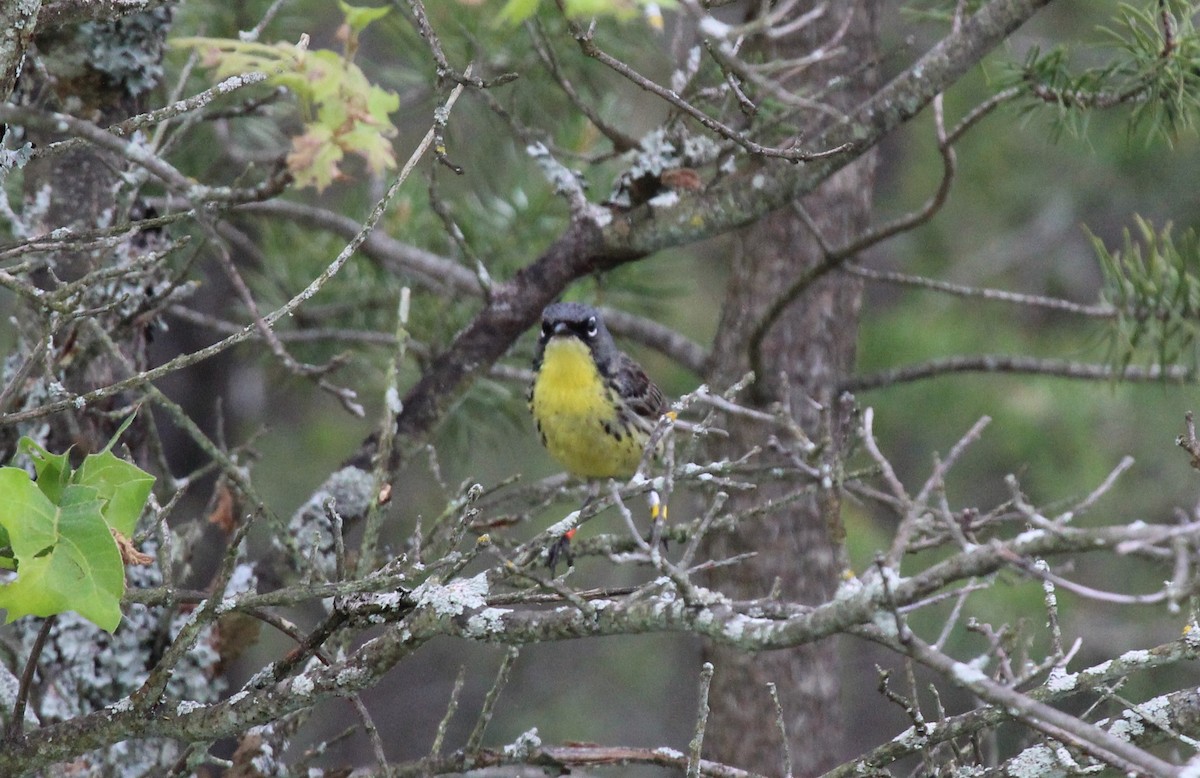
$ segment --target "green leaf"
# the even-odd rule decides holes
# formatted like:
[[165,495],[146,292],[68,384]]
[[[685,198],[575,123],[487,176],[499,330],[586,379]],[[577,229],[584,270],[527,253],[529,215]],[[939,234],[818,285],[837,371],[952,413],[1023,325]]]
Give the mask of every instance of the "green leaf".
[[564,5],[567,15],[574,17],[599,16],[609,14],[624,16],[631,14],[635,11],[630,2],[617,2],[613,0],[566,0]]
[[[185,38],[174,41],[175,46],[195,48],[203,53],[203,65],[214,69],[217,78],[257,69],[268,74],[269,84],[284,87],[296,95],[304,121],[304,133],[292,138],[292,150],[287,156],[287,165],[297,187],[315,187],[319,192],[344,175],[339,166],[347,152],[363,156],[373,173],[395,165],[393,153],[386,140],[398,133],[387,117],[401,106],[399,94],[373,85],[359,67],[347,57],[326,49],[304,51],[289,43],[269,45],[223,39]],[[342,4],[351,25],[364,25],[388,12],[386,8],[355,8]]]
[[8,543],[17,559],[32,558],[53,546],[57,539],[54,527],[53,516],[56,506],[23,469],[11,467],[2,467],[0,473],[0,522],[8,535]]
[[397,134],[395,127],[388,121],[388,115],[400,109],[400,98],[397,93],[375,86],[371,86],[367,96],[367,109],[372,119],[380,124],[389,137]]
[[135,408],[133,412],[125,419],[114,433],[104,448],[102,452],[108,452],[112,450],[120,438],[128,429],[136,417],[139,408]]
[[0,608],[4,609],[9,622],[26,615],[49,616],[72,609],[107,631],[114,631],[122,618],[119,605],[124,589],[124,572],[119,551],[102,514],[103,501],[95,487],[71,483],[63,489],[59,504],[55,505],[29,479],[25,472],[16,468],[0,468],[0,494],[6,498],[0,502],[0,523],[7,529],[18,566],[16,580],[0,587]]
[[[658,9],[673,8],[677,5],[676,0],[565,0],[563,7],[567,15],[574,18],[580,18],[596,16],[601,17],[608,16],[623,20],[628,20],[640,14],[646,15],[651,26],[661,30],[662,19]],[[519,24],[535,14],[541,0],[509,0],[497,16],[497,21],[504,24]]]
[[67,454],[52,455],[31,439],[23,437],[18,448],[32,458],[38,478],[35,483],[24,469],[12,467],[0,468],[0,562],[0,569],[16,570],[16,579],[0,587],[0,606],[9,621],[28,615],[45,617],[73,610],[111,633],[121,622],[120,602],[125,586],[123,561],[112,532],[131,535],[149,495],[155,478],[131,463],[119,459],[110,449],[131,421],[131,416],[101,453],[88,455],[79,469],[72,472]]
[[287,166],[298,186],[312,186],[320,192],[340,176],[339,164],[344,155],[343,151],[333,140],[333,133],[329,128],[318,125],[308,125],[307,132],[292,139],[292,150],[286,157]]
[[498,22],[515,26],[529,18],[537,11],[539,0],[508,0],[497,16]]
[[89,455],[74,476],[74,483],[95,488],[100,498],[105,501],[102,514],[106,523],[126,537],[131,536],[151,491],[155,478],[131,463],[117,457],[108,450],[98,454]]
[[69,451],[58,455],[51,454],[32,439],[26,436],[18,441],[18,450],[28,455],[33,462],[37,478],[38,487],[52,503],[58,503],[62,492],[68,483],[70,475]]
[[387,169],[393,169],[397,164],[391,143],[375,128],[360,124],[340,138],[340,145],[347,150],[361,156],[365,161],[371,172],[378,174]]
[[344,15],[346,23],[355,33],[359,33],[370,24],[386,16],[390,10],[390,6],[372,7],[361,7],[353,6],[339,0],[339,5]]
[[353,92],[355,85],[352,80],[357,76],[365,80],[361,70],[351,64],[347,64],[344,59],[335,52],[328,50],[316,50],[308,53],[304,64],[303,75],[306,81],[306,97],[312,102],[318,104],[336,101]]

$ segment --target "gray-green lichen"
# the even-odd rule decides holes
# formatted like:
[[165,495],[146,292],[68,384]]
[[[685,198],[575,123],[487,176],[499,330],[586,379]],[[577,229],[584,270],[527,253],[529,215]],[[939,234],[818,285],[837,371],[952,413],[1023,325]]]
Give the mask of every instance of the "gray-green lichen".
[[443,616],[458,616],[466,611],[487,607],[486,596],[489,590],[486,571],[468,579],[455,579],[444,585],[432,579],[426,581],[413,590],[412,597],[419,607],[431,608],[437,614]]
[[287,537],[275,538],[273,542],[279,550],[299,556],[305,572],[321,580],[333,579],[336,566],[332,529],[325,505],[331,501],[334,509],[345,519],[365,516],[375,493],[374,475],[360,468],[351,466],[334,472],[293,515],[289,522]]
[[162,7],[152,10],[126,15],[114,20],[86,22],[80,26],[80,40],[86,50],[89,66],[105,74],[115,83],[122,85],[131,96],[137,96],[155,87],[163,76],[162,53],[165,35],[171,19],[170,8]]

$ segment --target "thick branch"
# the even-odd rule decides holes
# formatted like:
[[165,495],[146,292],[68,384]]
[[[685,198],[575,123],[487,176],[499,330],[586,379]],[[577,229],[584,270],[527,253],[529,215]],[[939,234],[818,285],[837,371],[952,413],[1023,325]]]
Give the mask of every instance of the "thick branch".
[[[1127,738],[1135,746],[1147,746],[1161,743],[1178,734],[1178,740],[1194,747],[1198,716],[1200,712],[1200,693],[1195,687],[1183,689],[1151,699],[1123,711],[1120,717],[1101,720],[1097,726],[1123,740]],[[981,778],[998,778],[1027,773],[1031,765],[1063,764],[1062,756],[1046,744],[1033,745],[999,765],[977,774]],[[1175,768],[1154,773],[1156,777],[1160,775],[1185,774],[1188,767]],[[1085,770],[1089,765],[1085,764],[1080,766]]]
[[[1007,36],[1052,0],[992,0],[847,118],[830,126],[810,141],[813,149],[830,149],[850,143],[853,151],[815,160],[803,165],[764,165],[730,177],[699,194],[683,192],[676,207],[655,209],[648,205],[610,218],[602,211],[597,220],[577,219],[538,259],[505,284],[496,286],[493,299],[460,334],[404,399],[404,409],[398,419],[399,432],[413,443],[424,439],[471,380],[490,366],[570,282],[592,272],[609,269],[668,247],[682,245],[735,229],[806,193],[921,111],[937,94],[946,90]],[[352,462],[366,462],[372,449],[366,444]]]
[[[470,770],[511,765],[533,765],[567,774],[571,769],[618,768],[638,764],[683,770],[688,759],[681,753],[668,748],[647,748],[616,746],[578,745],[536,747],[527,753],[509,747],[501,751],[485,750],[471,756],[461,752],[441,758],[432,758],[393,767],[392,775],[398,778],[461,773]],[[708,760],[699,760],[699,775],[709,778],[765,778],[759,774]]]
[[[417,275],[426,285],[451,288],[454,292],[483,299],[486,295],[477,275],[453,260],[408,244],[377,231],[369,235],[361,248],[362,252],[392,272]],[[695,373],[701,373],[707,354],[700,345],[672,329],[649,319],[616,309],[602,308],[605,321],[611,331],[654,348]],[[235,210],[277,216],[332,232],[349,238],[360,229],[359,223],[353,219],[323,208],[290,201],[272,200],[245,204]]]
[[435,637],[447,636],[493,644],[516,645],[608,635],[687,632],[752,651],[794,647],[874,622],[881,612],[919,602],[954,582],[995,572],[1014,556],[1043,557],[1062,553],[1103,550],[1128,542],[1155,542],[1196,532],[1196,527],[1140,525],[1082,530],[1064,526],[1055,533],[1037,530],[963,551],[911,577],[894,579],[884,588],[877,577],[846,588],[832,600],[814,608],[765,601],[733,602],[696,587],[687,600],[669,583],[662,592],[635,598],[592,599],[588,613],[567,606],[551,610],[498,607],[507,595],[493,592],[485,574],[441,586],[428,582],[404,598],[391,593],[363,601],[360,615],[385,618],[396,623],[338,663],[311,668],[293,678],[276,668],[258,673],[259,685],[219,703],[186,712],[168,706],[149,714],[121,705],[44,728],[6,743],[0,754],[0,775],[20,774],[120,740],[144,737],[171,737],[191,742],[220,739],[332,697],[347,697],[373,685],[398,662]]
[[638,257],[619,250],[606,250],[597,222],[588,217],[576,220],[536,261],[518,271],[512,280],[494,286],[488,303],[464,330],[457,335],[445,353],[436,360],[404,399],[404,409],[397,419],[397,432],[411,444],[425,438],[442,419],[446,411],[477,375],[488,369],[537,318],[542,310],[572,281],[587,274],[611,268]]
[[1005,38],[1053,0],[992,0],[843,120],[829,126],[806,143],[813,149],[830,149],[849,143],[852,150],[799,165],[767,164],[724,179],[701,194],[680,193],[681,202],[676,208],[655,210],[651,219],[640,209],[606,227],[604,245],[624,248],[629,254],[637,256],[717,235],[753,222],[769,212],[813,191],[816,186],[922,111],[936,95],[948,89]]

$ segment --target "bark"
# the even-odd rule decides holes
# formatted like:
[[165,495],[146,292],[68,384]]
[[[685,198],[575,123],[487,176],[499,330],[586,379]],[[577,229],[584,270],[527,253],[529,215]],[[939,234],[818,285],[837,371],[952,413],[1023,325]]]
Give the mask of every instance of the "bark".
[[19,1],[0,4],[0,100],[7,100],[11,93],[19,76],[41,6],[40,0],[17,0]]
[[[161,9],[100,21],[90,20],[38,27],[35,37],[40,67],[23,67],[14,100],[70,114],[107,126],[140,112],[161,74],[161,52],[170,18],[169,10]],[[147,327],[135,303],[159,277],[148,269],[114,281],[123,285],[110,292],[90,285],[95,293],[78,305],[98,311],[65,323],[55,321],[41,305],[30,305],[21,334],[31,344],[50,330],[55,349],[49,360],[58,372],[55,377],[70,392],[80,393],[111,383],[146,366]],[[138,192],[123,178],[135,167],[131,161],[91,146],[32,159],[24,171],[26,230],[34,235],[64,228],[82,236],[130,220],[130,213],[142,207]],[[51,291],[100,269],[126,267],[142,253],[160,247],[158,234],[142,233],[116,245],[96,245],[85,240],[45,256],[45,265],[31,276],[37,285]],[[55,452],[74,446],[78,455],[103,448],[121,421],[105,413],[122,406],[126,398],[116,397],[83,408],[80,413],[56,415],[43,444]],[[26,126],[23,138],[42,150],[66,136]],[[112,337],[122,354],[116,358],[95,337],[89,322],[96,322]],[[9,452],[19,431],[11,426],[0,434],[0,451]],[[123,441],[136,451],[141,421]],[[124,298],[124,305],[112,305],[115,298]]]
[[[840,713],[837,640],[829,639],[800,648],[754,655],[714,644],[705,651],[716,670],[710,696],[713,713],[705,743],[710,758],[765,774],[782,774],[784,752],[767,683],[777,684],[795,775],[810,775],[835,764],[840,756],[843,724]],[[860,281],[832,273],[819,280],[785,309],[762,341],[761,361],[765,375],[758,376],[754,394],[763,406],[783,401],[812,439],[830,438],[827,456],[834,461],[847,420],[837,404],[837,386],[853,367],[861,299]],[[783,598],[814,604],[830,599],[843,567],[838,496],[831,491],[783,509],[762,520],[741,525],[734,533],[712,538],[708,553],[717,558],[750,551],[758,553],[752,561],[713,573],[712,585],[733,599],[763,597],[777,584]],[[785,207],[741,233],[723,306],[723,318],[708,374],[715,386],[727,385],[749,370],[748,349],[753,329],[777,293],[822,259],[821,247],[794,207]],[[847,112],[872,93],[877,34],[875,2],[832,5],[824,20],[775,52],[779,57],[806,53],[826,40],[850,12],[854,15],[844,40],[847,53],[805,73],[810,92],[838,76],[847,77],[847,90],[821,98]],[[868,153],[832,176],[800,203],[829,245],[838,245],[867,225],[873,187],[874,153]],[[717,444],[716,457],[736,455],[764,438],[764,430],[738,423],[727,440]],[[760,504],[795,488],[794,484],[773,482],[732,500]]]
[[[25,299],[19,320],[21,360],[32,359],[32,345],[49,336],[45,357],[36,359],[20,394],[11,399],[13,408],[36,406],[52,396],[56,384],[76,394],[111,383],[145,367],[148,321],[143,321],[143,296],[166,270],[137,269],[135,262],[143,253],[158,248],[161,236],[154,234],[131,235],[120,243],[91,241],[85,236],[126,221],[138,198],[123,176],[134,168],[130,161],[88,145],[70,153],[33,158],[24,171],[23,229],[33,236],[63,229],[81,237],[64,248],[31,255],[43,264],[31,275],[36,285],[53,293],[97,270],[128,272],[85,283],[70,311],[55,315],[39,304]],[[38,67],[24,66],[13,100],[47,107],[108,125],[140,111],[158,76],[158,64],[169,13],[160,11],[134,14],[114,21],[71,24],[37,31]],[[62,614],[54,622],[37,656],[38,676],[32,691],[31,709],[44,724],[56,717],[83,716],[136,689],[159,657],[170,619],[153,610],[136,613],[143,626],[127,626],[115,634],[104,633],[73,613]],[[113,395],[105,400],[28,425],[9,424],[0,429],[0,456],[7,462],[20,434],[28,433],[54,454],[69,450],[77,462],[84,454],[102,450],[125,418],[123,412],[131,398]],[[146,410],[120,439],[139,463],[148,464]],[[28,650],[43,620],[26,618],[6,627],[11,642]],[[22,139],[43,150],[62,136],[27,126]],[[96,657],[121,656],[121,661],[105,664]],[[107,757],[96,754],[93,766]]]

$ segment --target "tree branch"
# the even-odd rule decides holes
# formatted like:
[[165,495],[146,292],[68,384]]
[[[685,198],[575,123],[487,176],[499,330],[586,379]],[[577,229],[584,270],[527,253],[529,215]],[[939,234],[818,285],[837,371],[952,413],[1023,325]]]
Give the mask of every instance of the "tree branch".
[[287,177],[275,174],[254,186],[243,188],[203,185],[188,177],[145,146],[125,140],[116,132],[67,114],[5,103],[0,105],[0,121],[55,132],[67,131],[99,148],[104,149],[142,167],[159,179],[164,185],[193,204],[207,202],[235,203],[263,199],[279,194],[287,182]]
[[[128,388],[149,383],[165,375],[209,358],[257,334],[257,327],[253,324],[244,327],[241,331],[207,347],[181,355],[163,364],[130,377],[79,395],[47,403],[32,409],[0,415],[0,424],[11,424],[48,415],[72,407],[76,408],[116,394]],[[336,258],[304,289],[297,293],[279,308],[262,317],[266,325],[272,325],[281,318],[290,315],[335,276],[372,232],[394,197],[434,140],[432,128],[419,144],[387,191]],[[90,123],[66,117],[69,126],[85,129],[85,136],[121,148],[125,146],[125,142]],[[6,115],[33,117],[38,123],[58,114],[29,113],[9,105],[0,105],[0,121],[4,121]],[[444,109],[448,112],[461,93],[460,85],[450,94]],[[148,155],[146,151],[137,151],[138,156]],[[150,157],[161,165],[166,165],[155,157]],[[182,177],[175,169],[167,166],[176,175]]]
[[409,593],[390,591],[345,602],[347,610],[335,612],[338,622],[365,623],[391,622],[391,626],[334,664],[308,667],[293,675],[298,660],[289,657],[262,670],[240,694],[207,706],[178,711],[171,705],[139,710],[125,703],[46,727],[6,743],[0,751],[0,775],[31,771],[82,752],[134,737],[175,737],[186,741],[215,740],[308,707],[324,699],[349,696],[375,684],[390,669],[433,638],[446,636],[507,646],[605,635],[687,632],[752,651],[793,647],[873,623],[885,612],[924,600],[954,582],[992,573],[1006,566],[1013,556],[1041,557],[1074,552],[1093,552],[1132,542],[1161,543],[1176,537],[1195,537],[1197,525],[1169,526],[1136,524],[1082,530],[1065,525],[1054,532],[1033,529],[1007,541],[996,540],[955,554],[908,578],[893,576],[885,587],[877,574],[849,582],[834,600],[812,607],[768,600],[734,602],[697,587],[684,599],[674,582],[656,583],[630,596],[590,600],[588,610],[505,607],[509,593],[492,591],[507,576],[504,568],[441,584],[435,575]]
[[[393,766],[389,775],[393,778],[423,778],[430,775],[455,774],[472,770],[508,766],[528,765],[558,771],[564,774],[572,769],[603,768],[620,768],[630,765],[644,765],[684,770],[688,761],[683,754],[672,749],[619,746],[584,745],[538,746],[525,751],[509,746],[502,750],[483,750],[475,754],[460,752],[440,758]],[[698,775],[704,778],[766,778],[761,775],[709,760],[698,760]]]
[[[935,727],[929,727],[923,735],[911,727],[869,752],[826,773],[822,778],[849,778],[866,774],[940,744],[971,736],[1009,719],[1003,707],[986,706],[940,720]],[[1032,699],[1047,703],[1082,693],[1098,691],[1135,673],[1144,672],[1197,658],[1197,645],[1185,636],[1144,651],[1134,651],[1077,672],[1062,675],[1052,684],[1046,683],[1027,692]]]
[[825,150],[851,143],[846,153],[823,157],[801,165],[764,164],[724,178],[700,194],[681,192],[679,204],[672,209],[656,209],[651,218],[649,206],[640,208],[604,227],[604,244],[635,257],[720,234],[745,225],[813,190],[823,181],[919,113],[939,93],[945,91],[1009,35],[1052,0],[992,0],[871,97],[843,121],[832,124],[814,136],[808,146]]
[[1123,771],[1167,778],[1180,774],[1180,768],[1159,758],[1095,725],[1038,701],[1027,695],[993,681],[979,670],[955,660],[909,634],[909,639],[899,638],[914,659],[942,673],[992,705],[1007,712],[1025,724],[1059,741],[1079,748],[1096,758]]
[[[424,286],[436,288],[448,287],[454,292],[484,299],[485,293],[476,274],[451,259],[397,240],[376,230],[368,236],[360,250],[393,273],[418,276]],[[698,375],[702,371],[708,355],[702,346],[671,328],[651,319],[604,306],[602,312],[609,330],[653,348]],[[326,209],[292,201],[271,200],[243,204],[236,209],[240,212],[259,213],[279,217],[351,238],[361,228],[358,221]]]
[[959,356],[934,359],[924,363],[848,378],[840,384],[839,391],[858,392],[872,390],[910,382],[960,373],[986,373],[1045,376],[1094,381],[1157,382],[1175,384],[1187,384],[1196,381],[1196,371],[1183,365],[1152,365],[1148,367],[1130,366],[1117,370],[1109,365],[1014,355],[982,355],[978,356]]
[[1000,289],[967,286],[939,280],[895,272],[877,270],[849,263],[841,267],[842,271],[868,280],[925,289],[951,295],[988,300],[1070,313],[1091,318],[1115,319],[1119,312],[1109,304],[1082,304],[1060,298],[1013,292]]
[[[948,88],[1007,36],[1051,0],[992,0],[847,118],[815,136],[809,147],[829,150],[849,144],[850,152],[821,157],[798,167],[761,166],[723,179],[701,194],[681,191],[678,204],[670,208],[639,207],[619,215],[594,208],[590,218],[576,218],[538,259],[518,272],[509,282],[494,286],[494,297],[435,362],[404,399],[404,410],[398,420],[399,432],[411,444],[423,442],[468,384],[505,352],[513,341],[535,322],[542,309],[575,279],[637,260],[663,248],[685,244],[737,228],[806,193],[923,109],[937,94]],[[367,441],[349,461],[358,465],[369,460],[373,448]]]

